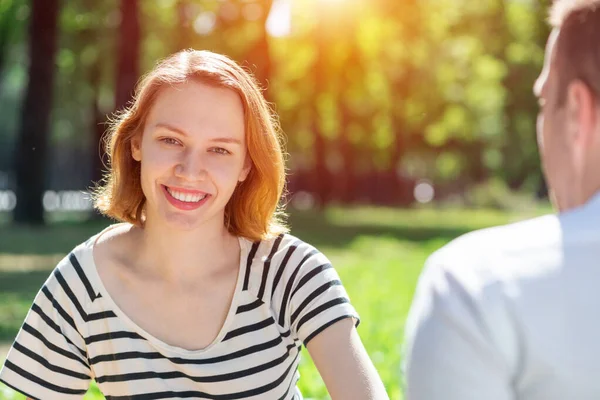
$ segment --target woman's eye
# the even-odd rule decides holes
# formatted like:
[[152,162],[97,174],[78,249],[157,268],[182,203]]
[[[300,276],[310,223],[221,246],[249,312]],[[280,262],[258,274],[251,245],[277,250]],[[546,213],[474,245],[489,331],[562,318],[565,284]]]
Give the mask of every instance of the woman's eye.
[[166,138],[162,138],[161,141],[167,144],[172,145],[179,145],[179,141],[173,138],[168,137]]
[[220,154],[226,155],[231,154],[229,151],[223,148],[212,148],[211,151],[215,153]]

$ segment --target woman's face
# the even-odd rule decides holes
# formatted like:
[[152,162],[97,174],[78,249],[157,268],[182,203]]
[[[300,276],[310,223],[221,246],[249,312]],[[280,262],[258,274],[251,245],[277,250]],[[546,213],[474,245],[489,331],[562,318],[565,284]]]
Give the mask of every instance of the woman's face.
[[200,227],[223,227],[224,210],[238,183],[246,178],[250,169],[245,139],[244,109],[238,95],[232,90],[210,86],[199,82],[190,81],[184,84],[168,87],[161,90],[147,118],[142,135],[132,141],[132,157],[141,163],[141,182],[146,201],[146,221],[151,224],[165,224],[171,227],[188,230]]

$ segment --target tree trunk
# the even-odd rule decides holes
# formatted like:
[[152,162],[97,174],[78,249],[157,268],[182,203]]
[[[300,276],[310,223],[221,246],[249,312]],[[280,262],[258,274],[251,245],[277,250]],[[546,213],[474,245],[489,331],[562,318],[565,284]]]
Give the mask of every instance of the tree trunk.
[[193,31],[191,26],[191,22],[189,14],[189,2],[186,0],[178,0],[176,4],[177,19],[178,23],[176,40],[175,51],[178,51],[194,47],[193,46]]
[[263,94],[270,101],[269,84],[270,78],[272,75],[272,67],[268,35],[266,28],[267,19],[272,8],[273,0],[261,0],[257,3],[261,5],[262,13],[258,23],[260,24],[261,32],[259,39],[254,44],[248,55],[248,60],[250,64],[256,66],[254,73],[256,79],[261,87],[264,89]]
[[29,31],[29,80],[26,91],[21,117],[21,127],[16,149],[16,157],[17,203],[14,213],[14,221],[18,223],[25,223],[39,225],[44,224],[44,210],[42,200],[45,183],[44,167],[47,155],[50,124],[50,116],[53,97],[54,63],[57,46],[59,0],[32,0],[32,7]]
[[[419,68],[415,66],[411,60],[406,60],[403,66],[403,73],[392,81],[392,123],[395,140],[391,152],[391,162],[386,172],[391,186],[388,191],[388,197],[384,200],[387,204],[407,206],[412,203],[412,198],[406,194],[412,191],[411,184],[400,173],[401,164],[408,149],[410,140],[415,134],[416,127],[410,125],[408,118],[403,108],[403,100],[417,94],[418,85],[421,80],[419,74]],[[398,12],[401,23],[405,28],[403,32],[403,40],[407,43],[417,43],[419,39],[424,33],[421,22],[423,20],[421,7],[416,0],[405,1],[401,10],[394,8],[393,12]]]
[[330,172],[326,162],[326,141],[321,128],[321,117],[319,107],[319,97],[325,90],[325,74],[327,67],[326,58],[326,50],[324,34],[324,19],[319,15],[315,31],[315,41],[317,48],[316,62],[313,69],[314,75],[314,97],[311,102],[312,106],[312,119],[311,124],[314,137],[314,165],[312,182],[313,190],[316,196],[315,202],[317,207],[321,208],[326,205],[329,201],[331,182]]
[[[341,154],[343,167],[338,173],[338,178],[340,185],[339,192],[339,199],[345,204],[353,203],[356,199],[356,193],[358,184],[357,179],[355,146],[350,139],[350,129],[352,121],[352,111],[348,103],[347,96],[347,88],[351,87],[355,75],[352,73],[358,71],[362,73],[358,76],[362,76],[363,63],[359,53],[358,45],[354,35],[350,34],[349,38],[350,54],[347,63],[347,70],[338,72],[342,82],[339,86],[338,99],[338,105],[340,108],[341,120],[339,136],[339,147]],[[356,21],[354,21],[353,28],[356,26]]]
[[100,71],[99,64],[97,63],[90,67],[90,82],[95,91],[91,101],[90,107],[92,111],[91,130],[94,139],[93,142],[92,155],[93,159],[92,180],[95,184],[99,184],[103,177],[104,163],[106,160],[106,155],[102,140],[106,128],[107,119],[100,110],[99,101],[100,85],[101,87],[100,76]]
[[117,79],[115,97],[115,109],[120,110],[127,106],[133,96],[136,83],[139,77],[140,26],[138,14],[138,0],[121,0],[121,19],[119,35],[119,56],[117,70]]
[[339,139],[339,146],[341,153],[343,167],[338,173],[338,177],[340,185],[339,199],[345,204],[349,204],[354,202],[357,183],[356,180],[355,162],[354,145],[349,139],[351,120],[351,111],[343,97],[343,89],[340,93],[339,104],[341,108],[341,127]]
[[16,27],[16,20],[15,15],[19,5],[17,1],[13,1],[8,10],[4,14],[0,16],[0,86],[2,83],[2,75],[6,61],[6,56],[11,38],[12,34]]

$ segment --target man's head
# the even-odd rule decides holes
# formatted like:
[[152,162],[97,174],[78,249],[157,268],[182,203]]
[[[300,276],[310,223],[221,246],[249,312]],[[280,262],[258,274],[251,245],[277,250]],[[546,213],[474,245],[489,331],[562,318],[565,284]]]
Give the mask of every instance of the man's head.
[[538,140],[545,174],[551,193],[553,203],[561,212],[583,205],[600,189],[600,0],[557,0],[552,8],[551,21],[554,28],[548,41],[544,68],[535,85],[534,91],[540,102],[540,111],[538,119]]

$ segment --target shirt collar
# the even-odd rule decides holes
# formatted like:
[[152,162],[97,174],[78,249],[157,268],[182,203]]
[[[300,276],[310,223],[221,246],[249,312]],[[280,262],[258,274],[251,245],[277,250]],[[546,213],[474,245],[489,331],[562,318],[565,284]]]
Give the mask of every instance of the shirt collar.
[[600,208],[600,191],[598,191],[592,196],[588,202],[587,201],[586,207],[593,208]]

